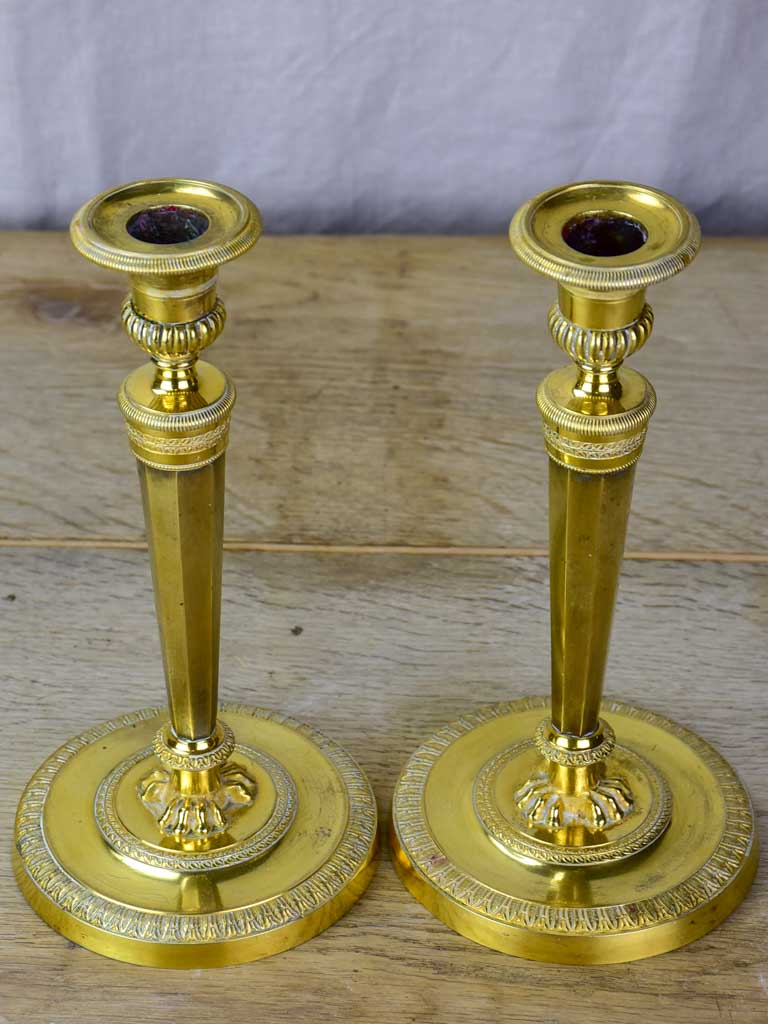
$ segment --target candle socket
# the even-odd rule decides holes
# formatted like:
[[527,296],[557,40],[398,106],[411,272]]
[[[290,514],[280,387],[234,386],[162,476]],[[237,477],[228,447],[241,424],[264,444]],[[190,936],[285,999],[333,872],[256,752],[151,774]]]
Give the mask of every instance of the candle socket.
[[84,205],[70,226],[77,251],[101,266],[130,274],[132,288],[121,309],[124,331],[151,359],[125,379],[117,396],[139,472],[169,707],[144,709],[100,725],[67,742],[38,769],[21,798],[16,823],[15,872],[24,895],[42,918],[71,940],[113,958],[152,966],[193,968],[233,964],[271,955],[307,940],[337,920],[364,891],[372,874],[377,838],[376,808],[368,781],[351,757],[328,737],[275,711],[218,701],[225,455],[236,390],[230,378],[198,356],[222,333],[227,315],[216,290],[218,266],[250,250],[262,233],[259,211],[244,195],[223,186],[184,178],[136,182],[105,192]]
[[523,263],[558,282],[558,296],[548,315],[550,334],[572,363],[547,375],[536,394],[549,461],[551,651],[551,699],[533,698],[483,708],[438,731],[412,756],[399,779],[393,802],[392,841],[396,867],[410,891],[449,926],[483,944],[530,959],[569,963],[611,963],[643,958],[681,946],[717,926],[747,894],[758,862],[755,823],[748,795],[730,766],[701,738],[655,713],[603,698],[603,683],[635,470],[657,400],[650,382],[623,362],[648,341],[654,315],[644,296],[647,288],[676,274],[694,258],[701,240],[696,219],[667,194],[627,182],[588,182],[552,189],[523,205],[510,224],[511,245]]

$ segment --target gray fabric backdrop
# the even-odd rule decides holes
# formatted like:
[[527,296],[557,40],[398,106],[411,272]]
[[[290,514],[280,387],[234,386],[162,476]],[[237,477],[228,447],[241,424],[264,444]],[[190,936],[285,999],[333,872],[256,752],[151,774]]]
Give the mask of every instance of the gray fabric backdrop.
[[270,231],[503,231],[517,203],[547,186],[588,177],[623,177],[661,186],[693,206],[711,233],[768,232],[768,142],[766,135],[768,64],[768,2],[757,0],[346,0],[0,0],[0,227],[61,227],[80,203],[98,190],[134,178],[173,174],[217,179],[245,190],[262,208]]

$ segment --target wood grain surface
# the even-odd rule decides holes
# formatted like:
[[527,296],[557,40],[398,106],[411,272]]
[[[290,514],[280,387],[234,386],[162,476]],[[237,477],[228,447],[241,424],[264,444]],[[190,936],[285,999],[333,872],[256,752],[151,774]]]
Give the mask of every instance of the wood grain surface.
[[[546,465],[533,398],[537,380],[562,361],[545,331],[552,286],[516,263],[503,239],[372,237],[268,239],[221,275],[231,322],[211,358],[235,377],[239,392],[230,453],[222,637],[222,696],[303,717],[344,744],[367,770],[386,822],[395,777],[411,750],[435,727],[482,703],[548,691],[548,652],[546,543]],[[154,971],[108,961],[56,936],[27,908],[12,879],[9,852],[15,803],[34,768],[60,743],[97,722],[164,698],[137,484],[114,396],[121,378],[142,360],[118,327],[125,282],[77,258],[63,234],[0,234],[0,285],[6,318],[0,386],[0,672],[6,728],[0,752],[0,818],[8,840],[0,864],[0,1024],[86,1024],[222,1020],[230,1024],[337,1021],[365,1024],[576,1024],[656,1022],[754,1024],[768,1020],[766,868],[746,902],[724,925],[692,946],[651,960],[613,967],[576,968],[530,963],[482,948],[449,931],[409,896],[396,878],[385,847],[370,891],[339,924],[300,948],[252,965],[209,972]],[[729,758],[751,791],[764,830],[768,798],[765,781],[768,549],[765,530],[764,271],[768,239],[709,240],[694,268],[651,293],[657,333],[632,363],[652,378],[661,399],[639,471],[607,683],[609,695],[650,707],[700,732]]]
[[[404,891],[384,851],[370,891],[344,920],[305,946],[257,964],[211,972],[163,972],[117,964],[65,942],[36,918],[14,886],[8,857],[2,857],[0,1019],[9,1024],[92,1024],[214,1017],[237,1024],[254,1021],[473,1022],[479,1021],[636,1024],[641,1021],[762,1023],[768,1011],[765,929],[768,924],[765,869],[747,901],[721,928],[685,949],[649,960],[615,967],[575,968],[524,962],[478,946],[446,929]],[[396,773],[427,732],[479,704],[548,690],[546,559],[236,553],[226,554],[221,683],[225,698],[270,706],[310,721],[346,745],[369,774],[385,821]],[[6,741],[3,746],[2,820],[10,830],[15,801],[38,762],[65,739],[98,721],[164,698],[145,553],[40,549],[0,553],[0,606],[5,684]],[[717,744],[743,776],[765,824],[764,740],[767,699],[764,677],[768,567],[743,564],[631,562],[625,568],[609,670],[610,693],[675,718]]]
[[[221,281],[231,320],[210,358],[233,375],[239,390],[228,468],[227,536],[244,542],[541,548],[545,545],[545,459],[534,397],[536,382],[565,359],[549,339],[545,319],[555,286],[522,266],[500,238],[265,238],[249,255],[223,269]],[[87,265],[62,234],[0,234],[0,291],[5,317],[0,399],[4,413],[0,455],[5,481],[0,497],[0,538],[139,538],[142,530],[131,459],[114,396],[121,379],[143,359],[118,325],[127,278]],[[696,264],[678,278],[648,293],[657,315],[655,335],[631,364],[649,375],[660,396],[638,477],[628,546],[639,551],[767,552],[765,518],[753,514],[763,499],[768,405],[764,399],[764,289],[768,239],[708,240]]]

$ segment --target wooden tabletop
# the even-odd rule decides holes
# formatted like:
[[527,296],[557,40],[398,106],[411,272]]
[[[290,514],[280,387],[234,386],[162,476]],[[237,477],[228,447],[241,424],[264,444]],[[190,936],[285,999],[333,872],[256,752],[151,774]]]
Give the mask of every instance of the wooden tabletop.
[[[548,691],[546,461],[533,396],[538,379],[563,360],[548,338],[545,319],[553,288],[515,262],[502,238],[266,238],[221,275],[231,321],[210,358],[235,377],[239,393],[230,448],[222,635],[222,689],[228,700],[262,704],[309,721],[344,744],[369,774],[386,821],[394,780],[405,758],[430,730],[481,703]],[[527,963],[475,945],[437,922],[400,886],[384,850],[370,891],[341,922],[302,947],[257,964],[206,972],[154,971],[108,961],[59,938],[30,911],[13,883],[8,853],[15,804],[34,767],[61,742],[100,720],[164,699],[136,477],[113,396],[121,378],[142,360],[118,327],[125,282],[77,258],[63,234],[0,234],[0,288],[4,304],[0,517],[0,661],[7,728],[0,758],[0,814],[8,838],[0,866],[0,1024],[94,1024],[167,1020],[405,1022],[677,1022],[755,1024],[768,1019],[768,906],[764,868],[745,904],[721,928],[683,950],[638,963],[596,969]],[[657,331],[632,364],[652,378],[660,398],[638,474],[607,683],[610,694],[673,717],[715,743],[743,777],[765,824],[766,636],[768,632],[768,554],[764,512],[766,419],[763,298],[768,239],[709,240],[692,269],[651,293]]]

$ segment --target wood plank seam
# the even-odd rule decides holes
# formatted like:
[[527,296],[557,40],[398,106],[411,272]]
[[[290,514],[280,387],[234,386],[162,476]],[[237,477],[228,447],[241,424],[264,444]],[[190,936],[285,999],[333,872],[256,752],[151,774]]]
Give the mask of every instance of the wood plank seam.
[[[499,547],[350,544],[330,544],[259,542],[224,540],[224,549],[230,551],[296,554],[370,555],[406,555],[448,557],[479,557],[540,558],[549,556],[547,548],[527,547]],[[624,554],[625,560],[644,561],[706,562],[738,564],[768,564],[768,553],[733,551],[630,551]],[[129,539],[73,538],[0,538],[0,548],[140,550],[147,550],[146,541]]]

